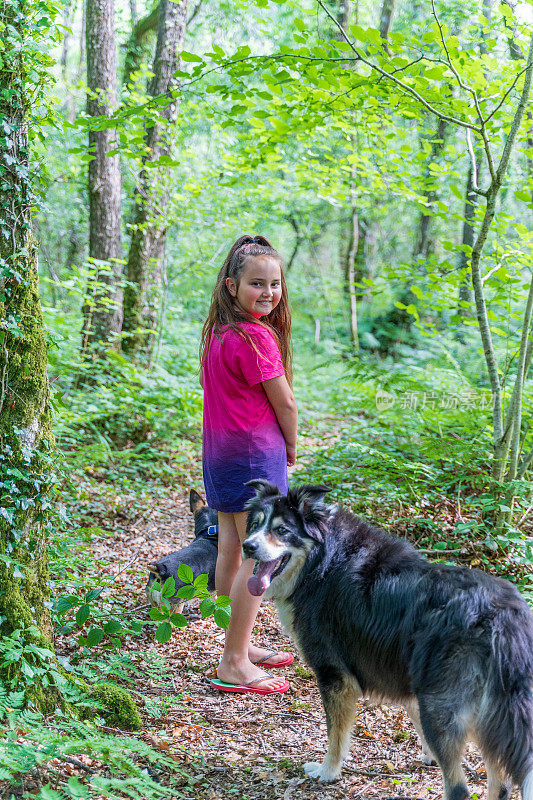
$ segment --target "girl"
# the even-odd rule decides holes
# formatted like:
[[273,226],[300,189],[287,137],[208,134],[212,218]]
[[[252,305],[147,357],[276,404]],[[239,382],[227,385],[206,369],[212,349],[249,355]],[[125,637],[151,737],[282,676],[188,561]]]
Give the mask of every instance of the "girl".
[[266,479],[279,486],[281,493],[288,491],[287,465],[294,465],[296,457],[297,408],[291,386],[290,343],[290,313],[280,256],[264,236],[242,236],[232,246],[217,279],[207,320],[203,328],[201,348],[201,382],[204,389],[203,444],[203,471],[208,505],[219,512],[219,547],[215,578],[217,592],[232,597],[231,617],[221,661],[212,684],[222,691],[253,692],[264,694],[286,691],[289,687],[287,680],[269,675],[261,666],[276,667],[292,663],[292,654],[254,647],[249,641],[261,600],[248,592],[247,583],[253,571],[253,560],[242,561],[241,544],[246,535],[245,503],[255,492],[244,484],[254,478]]

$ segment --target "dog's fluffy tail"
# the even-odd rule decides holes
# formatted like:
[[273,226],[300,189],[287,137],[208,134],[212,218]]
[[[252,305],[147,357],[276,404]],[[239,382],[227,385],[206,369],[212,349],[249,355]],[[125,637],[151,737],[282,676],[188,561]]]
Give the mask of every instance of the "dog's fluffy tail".
[[493,621],[492,656],[483,706],[479,720],[482,731],[482,741],[487,753],[522,790],[523,800],[533,800],[533,618],[524,601],[517,594],[499,611]]

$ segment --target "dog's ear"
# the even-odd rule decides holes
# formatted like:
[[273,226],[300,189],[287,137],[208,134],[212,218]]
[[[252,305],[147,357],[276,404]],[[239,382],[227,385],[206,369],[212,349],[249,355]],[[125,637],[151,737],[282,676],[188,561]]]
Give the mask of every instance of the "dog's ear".
[[206,505],[205,500],[201,496],[195,489],[190,489],[189,499],[190,509],[193,514],[196,514],[200,509]]
[[327,527],[327,522],[330,515],[330,508],[323,501],[326,493],[332,490],[329,486],[321,485],[305,485],[289,490],[287,497],[289,504],[302,518],[307,535],[319,542],[323,542]]
[[317,485],[303,485],[290,490],[287,495],[290,505],[299,509],[302,502],[306,501],[312,505],[323,502],[325,495],[333,489],[325,484],[319,484]]
[[244,484],[248,487],[255,489],[257,498],[264,498],[270,496],[276,496],[280,494],[279,488],[275,485],[263,479],[254,479],[249,481]]

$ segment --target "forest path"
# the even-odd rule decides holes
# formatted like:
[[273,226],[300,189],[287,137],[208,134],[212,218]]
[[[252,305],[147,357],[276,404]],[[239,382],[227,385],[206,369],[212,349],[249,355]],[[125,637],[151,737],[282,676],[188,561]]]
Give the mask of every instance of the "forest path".
[[[124,648],[140,669],[136,683],[130,686],[140,703],[145,727],[140,736],[182,764],[189,776],[175,785],[178,796],[222,800],[232,797],[293,800],[355,797],[394,800],[413,798],[441,798],[442,788],[439,769],[422,766],[418,738],[402,708],[359,706],[351,753],[339,782],[325,786],[305,777],[301,765],[306,760],[321,760],[327,747],[325,717],[315,679],[281,630],[275,610],[267,601],[260,610],[253,640],[294,652],[295,662],[281,671],[291,682],[290,692],[266,697],[218,693],[209,686],[207,678],[213,674],[222,651],[224,634],[210,618],[201,620],[194,600],[190,603],[189,627],[174,630],[170,642],[160,645],[154,638],[154,626],[145,626],[142,636],[125,643]],[[147,576],[146,563],[186,544],[192,539],[193,521],[188,506],[188,489],[170,490],[164,495],[160,486],[155,495],[146,494],[141,504],[138,496],[123,496],[108,503],[104,515],[107,534],[91,544],[91,556],[102,572],[114,578],[112,593],[132,617],[147,618],[149,608],[144,591]],[[476,798],[486,797],[485,769],[473,747],[469,749],[466,758],[469,785]]]

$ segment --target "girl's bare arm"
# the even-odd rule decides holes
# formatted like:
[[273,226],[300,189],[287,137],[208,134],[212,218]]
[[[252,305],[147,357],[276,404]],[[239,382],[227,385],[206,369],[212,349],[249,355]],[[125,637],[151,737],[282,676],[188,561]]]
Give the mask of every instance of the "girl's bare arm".
[[261,383],[274,410],[286,442],[287,452],[287,462],[289,466],[295,465],[296,457],[296,441],[298,422],[298,413],[295,398],[285,376],[269,379]]

